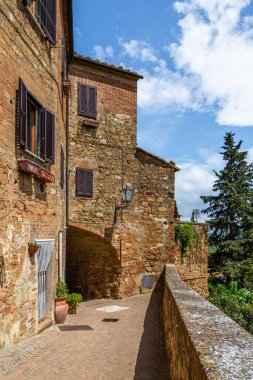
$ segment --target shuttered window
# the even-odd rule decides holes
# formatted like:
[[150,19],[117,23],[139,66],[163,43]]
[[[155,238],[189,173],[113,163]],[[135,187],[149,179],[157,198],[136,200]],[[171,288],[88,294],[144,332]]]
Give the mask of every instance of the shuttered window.
[[63,189],[64,183],[64,160],[65,162],[64,156],[64,152],[62,147],[61,146],[60,159],[60,184]]
[[76,196],[91,197],[93,196],[93,170],[90,169],[76,168]]
[[56,40],[56,0],[22,0],[24,4],[28,6],[41,27],[43,31],[50,41],[51,43],[55,44]]
[[78,115],[80,116],[84,116],[92,118],[96,118],[97,110],[97,94],[96,87],[90,86],[83,84],[79,83],[78,86]]
[[23,81],[20,78],[19,83],[19,95],[18,99],[19,103],[18,112],[18,140],[20,147],[32,153],[50,163],[54,163],[55,128],[55,116],[50,112],[44,108],[42,106],[38,101],[27,89]]

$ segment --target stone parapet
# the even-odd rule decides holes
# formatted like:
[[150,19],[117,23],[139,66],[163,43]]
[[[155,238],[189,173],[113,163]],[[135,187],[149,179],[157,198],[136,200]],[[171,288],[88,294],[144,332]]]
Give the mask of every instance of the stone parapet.
[[211,379],[233,380],[240,379],[253,379],[252,356],[253,358],[253,337],[227,316],[216,307],[201,296],[183,282],[178,274],[174,265],[167,265],[166,270],[164,296],[164,320],[166,345],[169,362],[168,377],[172,380],[185,379],[183,380],[198,379],[198,380]]

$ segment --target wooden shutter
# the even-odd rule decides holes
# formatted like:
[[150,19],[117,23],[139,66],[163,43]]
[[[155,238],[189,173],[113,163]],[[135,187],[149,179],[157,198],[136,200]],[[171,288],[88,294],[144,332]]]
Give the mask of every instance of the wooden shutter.
[[97,109],[96,102],[96,88],[94,87],[89,86],[88,89],[88,115],[93,118],[96,118],[96,107]]
[[80,168],[76,168],[76,196],[92,197],[93,195],[93,170]]
[[93,172],[94,171],[86,169],[88,170],[85,170],[85,196],[90,197],[94,196],[93,195]]
[[40,155],[39,153],[40,158],[45,159],[45,111],[47,111],[43,108],[41,108],[40,111],[40,145]]
[[78,85],[78,115],[83,116],[87,116],[88,112],[88,86],[80,83]]
[[25,149],[26,148],[27,138],[27,90],[22,80],[20,78],[19,80],[19,123],[18,140],[21,147]]
[[55,118],[53,114],[46,110],[45,111],[45,157],[45,161],[52,163],[54,163],[54,158],[55,132]]
[[88,85],[79,83],[78,86],[78,115],[81,116],[85,116],[93,118],[96,118],[96,113],[97,103],[96,99],[97,97],[96,92],[96,88]]
[[76,195],[79,196],[84,196],[84,192],[85,176],[85,171],[83,169],[79,168],[77,168],[76,171]]
[[60,184],[63,189],[64,183],[64,152],[62,147],[61,146],[60,161]]
[[41,26],[48,38],[54,45],[56,41],[56,0],[41,0]]

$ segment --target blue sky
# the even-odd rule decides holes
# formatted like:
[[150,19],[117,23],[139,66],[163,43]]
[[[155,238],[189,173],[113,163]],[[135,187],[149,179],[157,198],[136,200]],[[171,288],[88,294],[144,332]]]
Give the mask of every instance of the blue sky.
[[189,219],[193,208],[202,208],[201,195],[210,193],[215,178],[211,169],[220,170],[223,164],[219,154],[225,132],[230,131],[235,132],[236,140],[243,139],[243,150],[249,150],[249,160],[253,162],[253,0],[185,0],[180,1],[130,0],[126,2],[97,0],[74,0],[74,11],[75,49],[78,53],[129,68],[144,75],[144,79],[138,83],[138,144],[145,149],[166,159],[175,161],[182,170],[176,177],[176,197],[183,219]]

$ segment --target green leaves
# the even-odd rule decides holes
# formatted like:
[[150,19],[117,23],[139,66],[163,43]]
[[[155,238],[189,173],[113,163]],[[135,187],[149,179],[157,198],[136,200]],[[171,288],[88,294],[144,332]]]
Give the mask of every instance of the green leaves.
[[217,306],[249,332],[253,334],[253,293],[244,288],[239,288],[237,282],[235,281],[230,282],[227,286],[224,284],[217,282],[217,278],[209,278],[209,293],[210,291],[209,301]]
[[234,133],[230,132],[225,134],[223,149],[221,153],[225,162],[225,168],[218,173],[214,172],[217,178],[213,187],[213,194],[208,196],[201,196],[201,198],[207,206],[202,212],[209,216],[210,231],[211,233],[210,242],[217,247],[217,254],[212,257],[212,262],[217,257],[217,269],[221,269],[222,265],[228,260],[242,260],[250,256],[252,252],[252,245],[253,239],[250,235],[253,228],[253,164],[247,164],[247,152],[240,151],[242,143],[242,141],[234,142]]
[[57,284],[56,292],[56,296],[60,298],[61,297],[67,297],[67,296],[69,292],[69,291],[66,284],[60,279],[59,280]]
[[180,224],[175,226],[175,237],[178,242],[179,240],[179,242],[181,246],[181,250],[183,255],[186,255],[188,250],[191,249],[192,245],[193,245],[194,239],[198,237],[198,232],[197,232],[192,224],[184,224],[180,225]]
[[68,305],[69,303],[70,308],[76,308],[82,301],[82,295],[80,294],[74,293],[70,293],[69,295],[68,293],[67,300]]

